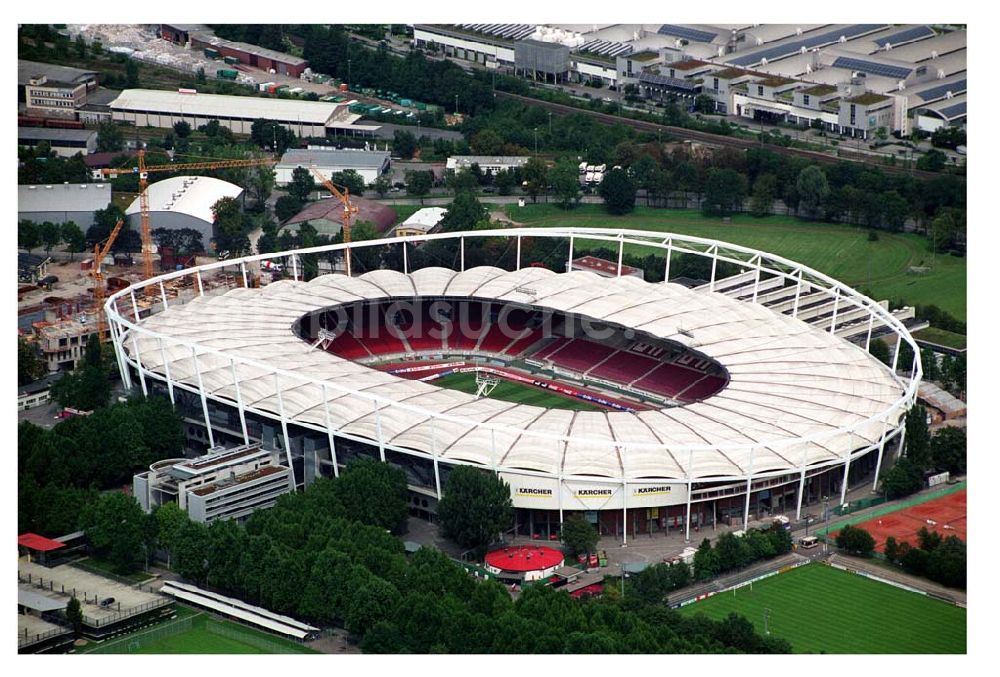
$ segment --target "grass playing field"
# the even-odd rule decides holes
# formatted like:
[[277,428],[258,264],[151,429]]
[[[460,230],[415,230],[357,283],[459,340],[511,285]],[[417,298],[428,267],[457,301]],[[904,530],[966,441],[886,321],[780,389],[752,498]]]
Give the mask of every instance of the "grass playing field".
[[747,617],[759,632],[764,632],[764,609],[769,610],[768,626],[772,635],[788,640],[796,653],[964,653],[966,649],[966,609],[820,564],[810,564],[758,582],[733,592],[718,594],[708,599],[683,607],[682,613],[691,614],[703,613],[712,618],[719,619],[734,611]]
[[[578,399],[552,393],[533,387],[507,381],[501,379],[489,396],[489,398],[522,404],[526,404],[549,408],[567,409],[579,411],[603,411],[603,409]],[[457,390],[473,394],[478,390],[474,373],[455,373],[433,381],[433,385]]]
[[179,632],[172,632],[171,624],[181,623],[191,612],[188,608],[178,606],[180,620],[166,622],[145,631],[133,634],[97,647],[99,653],[172,654],[262,654],[285,653],[316,653],[306,646],[229,621],[217,619],[203,613],[190,615],[191,622],[190,627]]
[[[876,300],[899,296],[911,304],[935,304],[961,320],[966,319],[966,260],[948,255],[930,255],[926,238],[913,234],[879,232],[879,240],[870,242],[867,229],[834,224],[805,222],[789,216],[753,217],[745,214],[733,216],[730,224],[723,224],[719,218],[707,217],[697,210],[667,210],[637,206],[633,213],[618,217],[608,215],[601,205],[581,205],[570,211],[564,211],[551,204],[520,207],[508,205],[505,210],[513,220],[529,226],[555,227],[560,226],[627,228],[678,233],[716,239],[776,254],[811,267],[853,287],[870,289]],[[626,247],[628,252],[645,255],[654,251],[648,248]],[[927,271],[921,274],[909,273],[910,267],[927,267]],[[584,241],[578,241],[577,246],[588,246]],[[590,243],[608,247],[607,243]]]

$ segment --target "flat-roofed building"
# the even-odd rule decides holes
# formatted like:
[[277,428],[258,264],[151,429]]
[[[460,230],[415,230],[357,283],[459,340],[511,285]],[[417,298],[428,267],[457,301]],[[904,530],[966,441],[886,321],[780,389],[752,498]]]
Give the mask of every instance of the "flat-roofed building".
[[623,264],[620,266],[615,262],[588,255],[571,260],[571,271],[583,271],[592,272],[602,277],[609,278],[624,276],[636,277],[640,279],[644,279],[644,273],[642,269],[629,266]]
[[190,91],[172,91],[141,89],[126,89],[110,104],[113,121],[134,123],[138,127],[148,126],[171,129],[176,122],[187,121],[194,129],[215,120],[237,134],[250,134],[254,120],[263,119],[280,123],[300,137],[325,137],[336,128],[349,131],[352,123],[360,117],[350,113],[347,107],[336,103],[290,99],[277,99],[207,94]]
[[867,139],[880,128],[890,131],[894,129],[894,102],[898,100],[905,102],[905,97],[896,97],[870,92],[867,92],[842,100],[838,114],[838,122],[841,128],[841,133],[854,137],[858,136]]
[[71,157],[79,153],[86,155],[95,152],[97,148],[98,132],[94,130],[32,127],[18,127],[18,145],[34,148],[44,143],[48,145],[51,150],[61,157]]
[[86,103],[88,94],[98,88],[98,73],[94,71],[18,59],[18,102],[24,102],[27,113],[41,115],[74,118],[76,109]]
[[446,163],[446,169],[457,171],[465,169],[470,169],[473,164],[478,165],[480,171],[494,175],[501,171],[523,168],[530,158],[526,156],[450,156]]
[[50,185],[18,185],[18,219],[33,221],[39,223],[47,221],[57,223],[74,222],[84,230],[94,224],[94,212],[107,208],[111,202],[111,183],[73,184],[65,183]]
[[436,228],[447,213],[447,208],[441,207],[426,207],[419,210],[410,216],[402,223],[393,228],[390,234],[398,237],[402,237],[416,235],[421,235],[432,231]]
[[309,168],[314,167],[329,179],[332,174],[349,170],[354,170],[363,178],[366,185],[373,183],[377,178],[390,169],[390,154],[388,150],[382,151],[376,150],[310,148],[287,150],[275,168],[277,185],[285,185],[291,181],[294,170],[299,167]]
[[[307,69],[309,64],[306,59],[282,52],[247,43],[227,40],[216,36],[210,31],[190,31],[186,33],[192,48],[197,50],[214,49],[222,57],[229,57],[238,59],[240,63],[266,71],[298,78]],[[177,35],[178,39],[182,37],[182,33]]]
[[194,521],[206,523],[221,519],[244,520],[256,510],[273,506],[279,497],[294,490],[294,481],[289,467],[280,464],[278,452],[261,449],[259,442],[227,449],[219,448],[210,449],[208,454],[192,459],[168,459],[159,461],[150,466],[150,471],[137,474],[133,477],[133,493],[146,513],[163,504],[174,502]]

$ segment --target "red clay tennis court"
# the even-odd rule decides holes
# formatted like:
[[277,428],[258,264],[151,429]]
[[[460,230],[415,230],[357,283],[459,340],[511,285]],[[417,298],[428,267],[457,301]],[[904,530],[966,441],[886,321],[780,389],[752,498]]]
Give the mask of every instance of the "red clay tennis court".
[[875,539],[877,551],[882,552],[886,539],[891,535],[899,542],[907,541],[913,546],[917,545],[917,533],[921,527],[937,531],[943,538],[954,534],[966,542],[966,491],[964,489],[920,504],[908,507],[855,525],[868,531]]
[[562,563],[564,559],[563,553],[547,546],[519,546],[505,548],[493,551],[487,554],[485,558],[486,564],[505,571],[516,572],[522,572],[549,569]]

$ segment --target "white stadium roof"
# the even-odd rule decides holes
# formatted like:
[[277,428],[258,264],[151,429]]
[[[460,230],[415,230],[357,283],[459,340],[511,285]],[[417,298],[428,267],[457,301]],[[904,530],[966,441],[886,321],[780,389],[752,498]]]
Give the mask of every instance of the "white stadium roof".
[[183,93],[175,91],[139,89],[126,89],[110,105],[112,111],[146,112],[190,116],[254,119],[259,118],[306,124],[326,125],[340,108],[339,104],[334,103],[293,99],[274,99],[249,96],[236,96],[199,93]]
[[[330,274],[305,282],[281,281],[259,289],[236,289],[219,296],[201,296],[146,319],[141,327],[165,336],[162,352],[159,339],[137,331],[122,342],[134,360],[137,351],[145,369],[163,374],[165,358],[172,381],[199,388],[190,346],[169,343],[169,338],[195,343],[208,353],[199,351],[197,365],[206,394],[279,416],[276,380],[281,386],[281,408],[288,421],[370,439],[382,437],[387,445],[435,455],[443,461],[476,463],[504,470],[619,480],[645,478],[716,478],[796,471],[805,465],[833,463],[878,440],[886,425],[877,417],[888,411],[888,426],[895,426],[902,413],[902,389],[889,370],[860,347],[766,307],[670,283],[651,284],[632,277],[605,279],[588,272],[557,273],[533,266],[512,273],[489,266],[460,271],[427,267],[409,275],[382,269],[355,278]],[[292,324],[306,313],[359,299],[441,295],[507,300],[604,319],[686,345],[716,360],[730,373],[729,385],[713,397],[685,406],[637,412],[573,412],[493,400],[391,375],[310,347],[292,332]],[[237,396],[230,356],[259,364],[236,363],[241,390]],[[376,417],[372,395],[383,399]]]
[[[169,178],[150,184],[147,189],[150,212],[170,212],[183,214],[200,219],[210,224],[215,221],[212,207],[218,200],[224,197],[238,198],[244,191],[241,187],[213,177],[199,176],[180,176]],[[140,201],[137,197],[126,210],[126,215],[130,216],[140,212]]]

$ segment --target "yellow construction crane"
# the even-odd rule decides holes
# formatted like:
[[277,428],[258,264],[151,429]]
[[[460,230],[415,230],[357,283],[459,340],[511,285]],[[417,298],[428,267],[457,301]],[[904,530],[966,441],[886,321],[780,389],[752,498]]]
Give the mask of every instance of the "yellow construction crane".
[[351,258],[349,245],[351,241],[351,219],[360,210],[350,202],[349,188],[345,187],[342,190],[330,181],[315,167],[311,166],[310,171],[319,178],[321,182],[327,189],[343,206],[342,230],[345,247],[345,264],[347,277],[351,277]]
[[105,323],[104,308],[105,286],[102,268],[102,262],[110,251],[125,221],[120,219],[113,228],[108,238],[102,243],[95,244],[94,253],[94,261],[89,274],[94,280],[94,288],[95,310],[97,321],[97,334],[100,341],[105,341]]
[[[137,155],[137,166],[132,168],[132,172],[138,174],[139,178],[141,231],[143,262],[143,279],[150,279],[153,275],[152,252],[152,242],[147,187],[148,174],[156,172],[173,172],[206,169],[240,168],[276,164],[277,160],[272,158],[237,159],[147,166],[144,159],[145,151],[140,149]],[[128,169],[118,168],[95,169],[96,173],[114,178],[119,174],[127,173]]]

